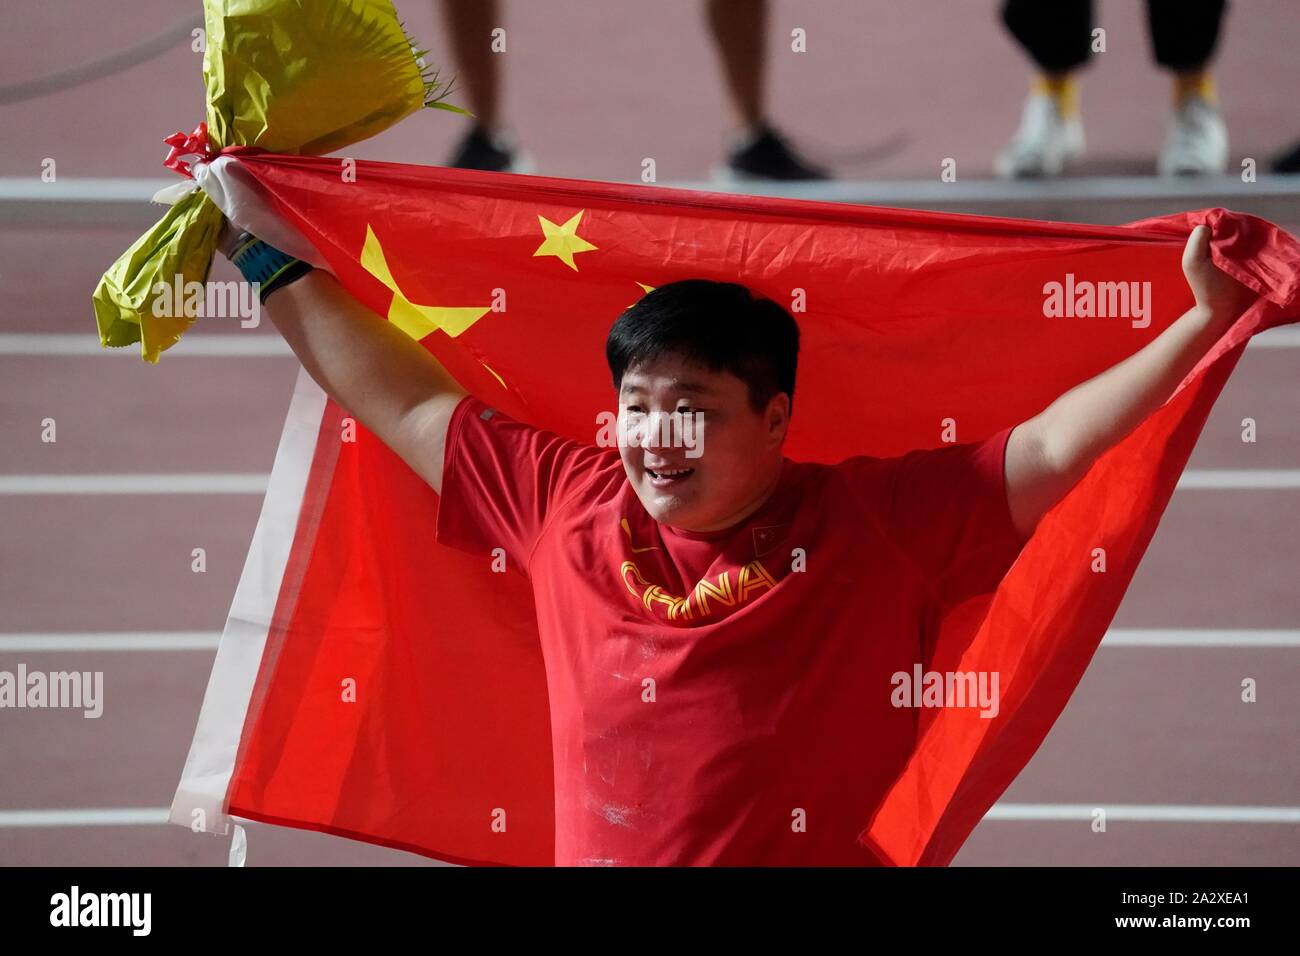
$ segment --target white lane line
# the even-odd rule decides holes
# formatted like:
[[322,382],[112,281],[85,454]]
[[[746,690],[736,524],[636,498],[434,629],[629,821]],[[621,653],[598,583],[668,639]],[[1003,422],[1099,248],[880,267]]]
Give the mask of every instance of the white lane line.
[[169,808],[107,808],[0,810],[0,828],[61,827],[143,825],[164,825],[168,824]]
[[0,495],[56,495],[61,494],[84,495],[120,494],[265,494],[270,475],[262,473],[185,473],[143,474],[48,474],[0,475]]
[[[30,632],[0,633],[0,653],[177,651],[213,651],[218,647],[221,631],[157,631],[153,632],[72,632],[52,633]],[[1193,648],[1300,648],[1300,629],[1213,629],[1179,628],[1150,629],[1112,628],[1105,636],[1101,647]]]
[[[0,333],[0,356],[87,356],[110,355],[130,357],[142,362],[139,344],[115,348],[104,348],[94,334],[66,333]],[[167,353],[167,357],[234,357],[293,356],[292,350],[277,333],[200,333],[189,336]]]
[[[270,475],[262,473],[173,473],[109,474],[90,473],[86,474],[46,474],[0,475],[0,495],[197,494],[265,494]],[[1177,490],[1287,490],[1300,488],[1300,469],[1188,469],[1179,479]]]
[[[1254,182],[1245,184],[1237,174],[1184,177],[1123,176],[1069,177],[1049,181],[973,179],[944,183],[936,179],[914,180],[835,180],[823,182],[774,182],[746,181],[732,184],[709,181],[663,181],[660,186],[711,192],[731,192],[749,195],[774,195],[828,201],[879,202],[914,202],[973,199],[983,202],[1011,202],[1042,199],[1061,202],[1107,199],[1182,199],[1205,201],[1207,196],[1228,195],[1240,197],[1300,198],[1300,176],[1263,174]],[[36,175],[21,177],[0,177],[0,201],[35,202],[119,202],[125,199],[148,200],[158,189],[175,184],[177,179],[119,177],[115,178],[65,177],[46,183]]]
[[13,653],[141,651],[213,651],[218,647],[221,631],[161,631],[157,632],[132,632],[0,633],[0,651]]
[[47,183],[36,176],[22,177],[0,177],[0,201],[45,202],[89,202],[93,203],[131,201],[148,202],[157,190],[177,183],[177,179],[151,178],[63,177]]
[[[1019,822],[1090,821],[1097,809],[1103,809],[1109,821],[1196,823],[1222,823],[1287,824],[1300,822],[1300,807],[1161,805],[1112,805],[1097,804],[997,804],[985,815],[984,820]],[[150,826],[168,825],[169,807],[156,808],[103,808],[0,810],[0,829],[45,827]]]
[[1232,490],[1293,489],[1300,488],[1300,469],[1188,469],[1180,477],[1176,487],[1179,490]]
[[1248,348],[1295,348],[1300,347],[1300,328],[1293,326],[1276,327],[1257,334],[1250,339]]
[[[0,356],[82,356],[113,355],[128,356],[140,359],[139,344],[117,348],[104,348],[93,333],[0,333]],[[168,357],[208,357],[293,356],[292,351],[278,334],[249,332],[245,334],[235,333],[194,333],[168,352]],[[1300,328],[1273,328],[1251,338],[1248,348],[1300,348]]]
[[1097,809],[1103,809],[1108,820],[1155,822],[1218,823],[1263,823],[1267,824],[1300,823],[1300,807],[1225,806],[1169,805],[1109,805],[1100,802],[1093,804],[996,804],[983,819],[1021,822],[1043,821],[1090,820]]
[[1294,200],[1300,198],[1300,175],[1264,175],[1252,183],[1243,183],[1237,174],[1199,177],[1185,181],[1177,177],[1127,176],[1074,177],[1048,180],[1015,180],[971,179],[955,182],[941,182],[938,178],[919,180],[843,180],[788,182],[742,181],[734,184],[708,181],[661,181],[663,187],[824,201],[892,205],[904,205],[961,201],[997,204],[1049,201],[1056,204],[1087,203],[1102,200],[1194,200],[1202,203],[1211,197],[1228,196],[1256,199]]
[[1207,629],[1185,628],[1145,629],[1111,628],[1102,642],[1102,647],[1205,648],[1287,648],[1300,647],[1300,629]]

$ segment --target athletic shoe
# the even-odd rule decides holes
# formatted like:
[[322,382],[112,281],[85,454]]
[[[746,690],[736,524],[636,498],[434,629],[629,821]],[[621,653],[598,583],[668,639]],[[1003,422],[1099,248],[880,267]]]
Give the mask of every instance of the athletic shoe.
[[1082,157],[1084,150],[1084,138],[1082,124],[1078,116],[1066,117],[1062,112],[1058,100],[1047,93],[1033,91],[1025,101],[1019,126],[1007,147],[994,158],[994,171],[1000,178],[1014,178],[1054,177],[1060,175],[1068,164]]
[[476,124],[462,139],[448,165],[455,168],[484,170],[497,172],[528,173],[534,169],[531,157],[519,150],[513,138],[501,133],[491,134]]
[[1300,173],[1300,142],[1297,142],[1273,161],[1272,168],[1273,172],[1287,174]]
[[713,175],[715,180],[724,181],[823,181],[831,178],[829,171],[800,156],[776,130],[764,124],[736,144],[726,158],[725,163],[714,168]]
[[1226,126],[1217,108],[1199,94],[1189,94],[1172,114],[1166,139],[1157,161],[1157,170],[1160,175],[1194,175],[1226,172],[1228,163],[1228,147]]

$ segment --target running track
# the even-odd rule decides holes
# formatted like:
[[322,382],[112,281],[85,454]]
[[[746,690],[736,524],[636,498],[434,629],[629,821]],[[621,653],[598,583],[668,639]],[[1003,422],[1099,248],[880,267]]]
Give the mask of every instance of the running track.
[[[91,86],[0,107],[0,432],[0,669],[104,671],[108,706],[98,721],[65,711],[0,711],[0,864],[224,864],[228,842],[160,823],[186,755],[219,634],[251,536],[297,366],[270,330],[197,330],[155,367],[98,349],[88,297],[98,277],[158,210],[86,199],[56,202],[31,193],[42,158],[56,158],[62,188],[84,177],[163,177],[161,137],[202,118],[197,58],[186,43]],[[1193,481],[1177,492],[1109,637],[1045,745],[956,859],[958,864],[1293,865],[1300,860],[1300,651],[1300,331],[1290,329],[1251,345],[1210,419],[1190,465]],[[1046,194],[982,186],[991,155],[1013,126],[1023,83],[1021,60],[993,22],[993,3],[824,1],[806,12],[792,2],[775,4],[774,33],[805,26],[811,50],[803,59],[774,56],[773,113],[854,185],[843,198],[1108,223],[1215,203],[1232,184],[1210,184],[1203,196],[1161,195],[1158,184],[1130,178],[1100,202],[1095,181],[1068,183]],[[569,3],[507,4],[511,76],[543,79],[508,85],[507,108],[544,174],[626,179],[652,154],[664,180],[702,181],[719,148],[725,112],[695,3]],[[1300,23],[1286,0],[1239,0],[1224,43],[1219,80],[1238,156],[1267,157],[1295,135]],[[1111,50],[1083,86],[1093,174],[1143,175],[1159,139],[1164,87],[1148,66],[1138,4],[1102,3]],[[129,20],[96,3],[62,1],[29,6],[0,42],[0,88],[114,52],[174,23],[191,5],[135,0]],[[250,825],[249,864],[427,864],[419,857],[301,831]],[[352,151],[357,157],[438,162],[461,127],[451,115],[430,112]],[[1259,212],[1297,232],[1300,186],[1271,183],[1269,196],[1233,194],[1227,205]],[[415,36],[438,40],[429,3],[399,5]],[[933,174],[942,157],[958,157],[961,193],[937,194]],[[167,495],[140,492],[182,474],[193,490]],[[1259,703],[1239,702],[1242,678],[1259,680]],[[1108,808],[1107,833],[1090,832],[1092,808]],[[1258,443],[1239,441],[1244,417],[1258,421]],[[57,420],[58,442],[40,442],[41,419]],[[190,572],[193,548],[206,549],[207,573]],[[233,277],[222,261],[212,277]]]

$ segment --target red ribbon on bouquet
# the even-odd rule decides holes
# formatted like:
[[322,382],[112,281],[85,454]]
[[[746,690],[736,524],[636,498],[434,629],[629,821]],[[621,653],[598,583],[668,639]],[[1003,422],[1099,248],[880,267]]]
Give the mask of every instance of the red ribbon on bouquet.
[[172,148],[162,164],[188,178],[193,178],[190,167],[196,161],[210,161],[216,157],[217,152],[213,150],[210,141],[206,122],[200,122],[189,135],[181,131],[171,134],[162,141]]

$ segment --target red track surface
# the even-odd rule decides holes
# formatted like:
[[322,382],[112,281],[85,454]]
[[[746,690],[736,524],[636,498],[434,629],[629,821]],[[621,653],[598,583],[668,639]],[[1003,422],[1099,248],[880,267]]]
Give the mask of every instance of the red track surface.
[[[1300,657],[1295,649],[1104,648],[1042,750],[1003,799],[1015,804],[1299,806]],[[773,113],[798,137],[827,158],[879,148],[875,162],[838,165],[843,176],[931,178],[941,157],[958,156],[963,176],[983,174],[1016,119],[1024,82],[1023,60],[997,26],[993,2],[888,4],[827,0],[811,9],[775,3],[775,41],[797,25],[809,30],[809,55],[773,54]],[[702,179],[719,151],[725,110],[698,3],[565,3],[509,4],[508,112],[545,174],[613,179],[634,177],[643,156],[656,156],[661,179]],[[0,495],[0,632],[220,631],[261,505],[258,496]],[[218,358],[187,356],[184,342],[153,368],[127,355],[0,357],[0,473],[267,472],[270,467],[297,365],[292,357]],[[0,668],[103,670],[108,707],[98,721],[65,711],[0,711],[0,811],[168,805],[185,757],[211,665],[211,652],[60,653],[0,653]],[[1179,491],[1115,622],[1118,627],[1300,628],[1300,490]],[[56,158],[60,176],[163,176],[161,136],[193,127],[203,112],[198,57],[185,47],[86,88],[0,108],[0,176],[36,176],[42,157]],[[983,822],[956,861],[965,864],[1294,864],[1300,860],[1300,829],[1294,824],[1113,822],[1099,835],[1084,822],[989,821]],[[0,331],[95,334],[89,296],[100,273],[137,236],[137,229],[0,225]],[[1266,157],[1300,132],[1294,97],[1300,82],[1300,23],[1289,0],[1241,0],[1232,15],[1221,58],[1220,84],[1238,156]],[[1300,468],[1300,350],[1248,350],[1205,429],[1191,468]],[[1083,86],[1094,171],[1144,171],[1160,141],[1167,90],[1150,68],[1138,4],[1103,4],[1110,49]],[[135,0],[129,20],[101,4],[63,1],[28,6],[0,41],[0,87],[102,55],[165,27],[198,5]],[[0,864],[221,864],[226,842],[161,825],[0,828]],[[418,857],[301,831],[255,826],[250,829],[250,864],[422,863]],[[431,110],[355,150],[357,156],[418,162],[443,160],[464,120]],[[415,36],[438,40],[428,2],[400,6]],[[1259,680],[1259,703],[1238,700],[1243,677]],[[1259,422],[1258,444],[1239,441],[1244,417]],[[40,421],[57,419],[58,443],[40,442]],[[207,550],[207,573],[189,570],[194,547]]]

